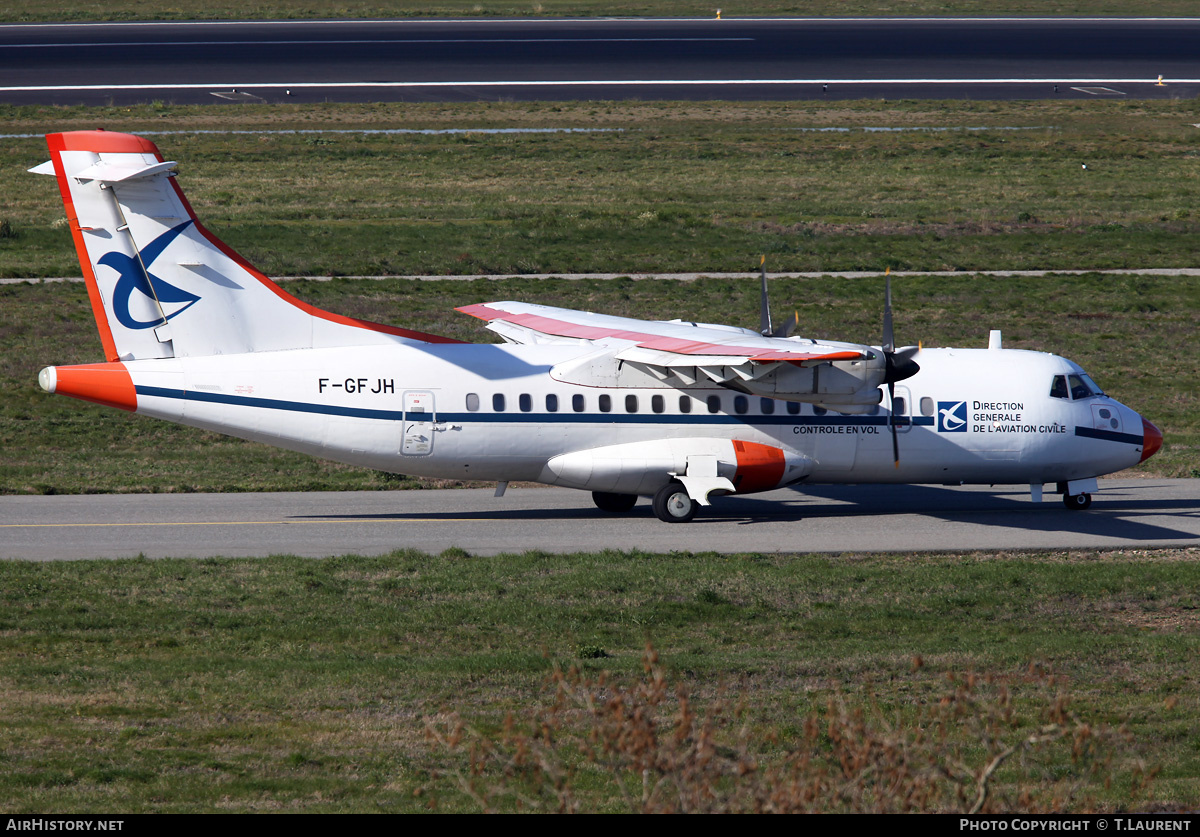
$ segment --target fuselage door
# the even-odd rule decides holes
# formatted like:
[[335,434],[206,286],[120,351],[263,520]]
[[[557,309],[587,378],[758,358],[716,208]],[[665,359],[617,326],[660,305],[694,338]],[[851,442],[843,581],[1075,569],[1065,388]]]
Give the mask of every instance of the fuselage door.
[[404,402],[404,414],[402,422],[402,435],[401,454],[411,456],[425,456],[432,452],[434,424],[436,420],[434,394],[428,391],[406,391],[403,396]]

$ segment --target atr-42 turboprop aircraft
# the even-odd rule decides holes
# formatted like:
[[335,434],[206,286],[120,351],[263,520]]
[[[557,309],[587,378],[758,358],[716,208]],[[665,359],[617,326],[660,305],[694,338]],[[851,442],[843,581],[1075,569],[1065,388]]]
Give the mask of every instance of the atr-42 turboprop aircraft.
[[1078,365],[1056,355],[1002,349],[994,331],[988,349],[929,349],[893,346],[889,287],[881,346],[817,341],[772,328],[764,294],[762,330],[679,321],[645,321],[514,302],[473,305],[459,310],[483,319],[507,344],[473,344],[327,313],[289,296],[201,226],[154,143],[138,136],[89,130],[47,136],[52,160],[32,170],[57,177],[105,352],[106,363],[43,368],[38,379],[44,390],[373,469],[432,477],[496,481],[499,495],[512,479],[592,490],[595,504],[607,512],[628,512],[640,496],[652,497],[655,514],[666,522],[686,522],[716,494],[757,492],[803,483],[1029,484],[1035,502],[1049,483],[1074,510],[1088,508],[1099,476],[1135,465],[1160,449],[1162,434],[1136,412],[1103,394]]

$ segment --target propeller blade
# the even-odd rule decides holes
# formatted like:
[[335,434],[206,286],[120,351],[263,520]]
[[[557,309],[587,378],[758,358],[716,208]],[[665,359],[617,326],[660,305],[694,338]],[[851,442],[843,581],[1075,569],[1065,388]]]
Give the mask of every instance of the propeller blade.
[[891,285],[890,276],[890,266],[885,271],[885,300],[882,347],[885,353],[891,353],[894,349]]
[[793,317],[788,319],[779,327],[774,330],[771,336],[775,337],[784,338],[789,337],[798,326],[798,311],[795,311]]
[[760,334],[767,336],[772,336],[774,331],[772,324],[768,294],[767,277],[765,267],[765,254],[760,260],[761,280],[760,327]]
[[895,421],[895,387],[893,381],[888,381],[889,401],[889,416],[888,421],[891,432],[893,451],[894,467],[898,469],[899,465],[898,433]]
[[889,408],[888,423],[892,439],[893,457],[894,467],[899,468],[899,456],[898,433],[895,411],[895,383],[911,377],[918,373],[920,368],[913,358],[920,350],[920,346],[910,346],[897,350],[895,346],[893,322],[890,266],[885,270],[885,300],[882,349],[884,354],[885,368],[884,380],[887,385],[889,397]]

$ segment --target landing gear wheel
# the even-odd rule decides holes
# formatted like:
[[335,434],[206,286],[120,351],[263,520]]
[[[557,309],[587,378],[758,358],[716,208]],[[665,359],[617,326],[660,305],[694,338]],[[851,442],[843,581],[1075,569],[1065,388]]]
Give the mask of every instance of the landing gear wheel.
[[615,514],[627,513],[633,509],[637,501],[637,495],[612,493],[596,491],[592,493],[592,498],[596,506],[602,511]]
[[1085,510],[1089,508],[1092,502],[1092,497],[1088,492],[1074,495],[1064,494],[1063,499],[1063,503],[1067,509],[1076,510]]
[[694,518],[699,504],[690,497],[685,487],[679,481],[672,481],[661,487],[656,493],[653,500],[653,508],[657,517],[664,522],[675,523],[689,522]]

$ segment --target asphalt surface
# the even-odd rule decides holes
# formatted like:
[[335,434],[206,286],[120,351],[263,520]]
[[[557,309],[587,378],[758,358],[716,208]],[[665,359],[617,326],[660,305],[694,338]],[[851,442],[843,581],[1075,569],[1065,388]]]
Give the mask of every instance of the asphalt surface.
[[743,497],[720,498],[688,525],[658,522],[644,500],[627,516],[612,516],[596,510],[585,492],[547,488],[511,489],[500,499],[489,490],[410,491],[354,493],[302,493],[0,497],[0,558],[41,561],[91,558],[257,556],[287,553],[315,557],[351,553],[376,555],[407,547],[435,553],[454,546],[480,555],[536,550],[564,553],[611,548],[621,550],[751,552],[858,552],[1106,548],[1156,548],[1200,545],[1200,480],[1103,480],[1090,511],[1067,511],[1055,497],[1033,506],[1027,491],[1018,487],[816,486]]
[[0,101],[26,104],[125,103],[158,99],[172,102],[583,99],[1014,98],[1071,97],[1193,98],[1200,90],[1200,19],[678,19],[558,20],[517,19],[212,23],[0,25]]

